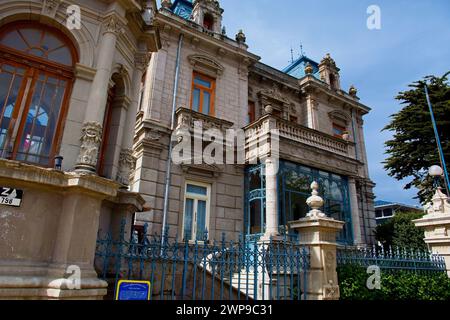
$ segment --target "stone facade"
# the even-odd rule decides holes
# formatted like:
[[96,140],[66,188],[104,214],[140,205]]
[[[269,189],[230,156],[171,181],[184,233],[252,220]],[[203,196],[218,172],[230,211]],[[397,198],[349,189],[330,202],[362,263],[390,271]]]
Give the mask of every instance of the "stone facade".
[[[224,130],[222,122],[227,121],[232,129],[245,129],[247,138],[247,149],[251,142],[251,137],[258,139],[266,125],[281,131],[280,158],[311,167],[336,173],[348,177],[349,185],[353,240],[354,244],[373,243],[375,226],[373,184],[369,177],[363,130],[363,117],[371,109],[361,104],[354,88],[347,93],[340,88],[339,69],[329,54],[316,66],[318,78],[309,72],[300,79],[259,62],[259,57],[248,51],[245,34],[241,31],[236,35],[236,40],[230,39],[222,30],[221,19],[216,16],[222,13],[217,1],[195,1],[190,10],[185,1],[175,1],[171,3],[166,2],[156,16],[161,32],[162,48],[153,56],[146,73],[145,88],[137,124],[137,133],[134,146],[137,164],[132,187],[134,191],[141,193],[153,210],[137,215],[136,224],[148,223],[152,233],[161,233],[165,213],[163,207],[170,134],[180,121],[198,116],[191,110],[194,73],[200,73],[215,80],[214,114],[197,120]],[[185,190],[187,181],[210,184],[211,190],[208,224],[209,239],[220,239],[220,233],[237,238],[245,229],[246,206],[244,172],[247,164],[216,166],[203,165],[191,166],[172,165],[167,219],[171,237],[183,238],[183,219],[185,212]],[[341,138],[334,137],[333,123],[338,123],[348,130]],[[206,14],[215,17],[213,26],[206,25],[202,18]],[[248,122],[249,102],[255,105],[253,121]],[[172,125],[172,112],[175,108],[178,112]],[[190,111],[193,115],[179,118],[179,113],[188,115]],[[193,132],[193,125],[191,121],[187,126]],[[177,56],[179,60],[179,70],[177,79]],[[278,202],[279,198],[266,200]],[[189,10],[193,13],[189,20]]]
[[[4,72],[3,64],[17,64],[28,70],[65,77],[67,81],[67,96],[61,106],[58,128],[51,142],[52,152],[42,152],[43,157],[63,156],[62,169],[54,169],[54,159],[48,159],[47,165],[19,159],[16,140],[19,126],[4,128],[12,146],[3,146],[0,163],[0,186],[24,191],[21,207],[0,206],[0,298],[67,299],[99,299],[106,293],[106,283],[97,279],[94,261],[97,232],[118,233],[123,218],[127,223],[126,235],[131,235],[131,225],[149,224],[148,233],[161,233],[163,223],[170,227],[169,236],[181,240],[186,236],[186,199],[192,198],[194,214],[202,207],[206,215],[203,222],[208,240],[236,239],[242,234],[248,234],[248,202],[246,196],[246,171],[249,167],[250,147],[260,138],[274,139],[272,130],[280,131],[280,150],[260,149],[269,157],[262,162],[274,171],[277,158],[348,177],[349,201],[354,244],[372,243],[375,223],[372,189],[374,185],[369,178],[363,131],[363,116],[371,110],[359,102],[354,88],[347,93],[340,89],[339,70],[330,56],[308,69],[301,79],[259,63],[260,57],[248,51],[245,33],[241,30],[231,40],[222,25],[222,10],[218,1],[207,0],[183,1],[164,1],[158,11],[155,1],[101,0],[59,1],[39,0],[13,1],[0,3],[0,36],[20,25],[42,32],[46,30],[60,39],[64,39],[73,56],[73,64],[61,66],[19,50],[20,46],[0,44],[0,72]],[[169,148],[182,142],[180,136],[172,138],[172,133],[182,129],[195,134],[199,122],[205,129],[214,129],[224,135],[228,129],[243,130],[244,148],[231,151],[246,151],[242,161],[232,165],[214,164],[172,164],[168,176]],[[267,207],[266,236],[277,236],[281,194],[277,194],[277,176],[273,171],[265,187]],[[194,73],[214,81],[210,105],[212,112],[205,114],[192,110]],[[70,290],[64,280],[69,266],[78,266],[83,275],[79,290]],[[26,90],[20,92],[25,102],[11,105],[20,117],[28,100]],[[347,130],[339,137],[333,137],[335,122]],[[80,19],[71,20],[74,8],[79,8]],[[250,120],[249,102],[255,106]],[[195,230],[198,223],[196,219],[192,226]],[[79,21],[80,27],[70,26]],[[26,123],[26,116],[18,122]]]
[[[67,101],[62,104],[62,115],[58,121],[61,128],[52,145],[56,154],[63,157],[61,170],[53,169],[53,159],[46,165],[25,163],[15,160],[14,156],[0,160],[0,178],[2,187],[23,190],[23,199],[20,207],[0,206],[1,239],[0,244],[0,298],[53,299],[97,299],[106,294],[106,283],[97,279],[97,274],[93,267],[97,233],[116,230],[122,218],[126,219],[130,230],[134,213],[143,210],[145,202],[140,195],[127,190],[135,159],[130,151],[133,145],[134,129],[143,74],[147,66],[152,52],[157,51],[160,46],[159,34],[151,19],[156,11],[156,1],[70,1],[31,0],[27,1],[1,1],[0,6],[0,32],[22,24],[38,33],[45,31],[59,39],[67,39],[66,45],[72,50],[74,64],[61,69],[69,83]],[[6,42],[7,46],[0,46],[1,64],[19,64],[24,68],[45,73],[43,65],[50,69],[53,64],[32,55],[26,56],[30,63],[15,56],[15,50],[22,48]],[[81,283],[79,290],[69,290],[65,280],[70,266],[78,266],[81,272]],[[108,90],[113,89],[115,94],[108,96]],[[78,9],[80,16],[73,16]],[[43,104],[39,107],[43,109],[48,107]],[[8,129],[7,134],[16,134]]]

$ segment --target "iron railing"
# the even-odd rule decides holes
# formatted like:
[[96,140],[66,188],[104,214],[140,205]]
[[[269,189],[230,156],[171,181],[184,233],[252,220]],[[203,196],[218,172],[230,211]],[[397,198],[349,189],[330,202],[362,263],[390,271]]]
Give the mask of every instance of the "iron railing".
[[280,242],[271,241],[263,242],[257,240],[247,241],[243,236],[237,241],[226,241],[224,235],[220,241],[188,241],[178,242],[174,238],[161,243],[161,236],[150,236],[146,234],[146,226],[140,241],[134,235],[130,241],[125,240],[125,222],[123,221],[116,240],[110,233],[98,237],[95,265],[100,278],[106,280],[109,285],[108,299],[112,299],[119,280],[145,280],[151,282],[151,300],[301,300],[307,298],[307,275],[309,267],[309,249],[285,240]]
[[356,248],[342,247],[337,249],[337,262],[338,266],[347,265],[355,265],[364,267],[377,266],[382,270],[389,272],[404,271],[408,271],[425,274],[439,272],[446,272],[445,260],[442,256],[425,251],[402,248],[395,248],[391,247],[386,249],[378,246],[371,247],[364,247]]

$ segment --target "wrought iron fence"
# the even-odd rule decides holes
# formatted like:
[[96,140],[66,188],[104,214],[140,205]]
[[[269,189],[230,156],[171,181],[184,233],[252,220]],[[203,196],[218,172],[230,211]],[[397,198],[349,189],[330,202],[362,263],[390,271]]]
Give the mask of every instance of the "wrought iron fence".
[[307,275],[309,267],[309,255],[308,248],[287,241],[275,242],[247,241],[244,236],[237,241],[226,241],[223,234],[222,241],[185,241],[180,243],[173,238],[162,244],[160,236],[149,236],[144,226],[144,234],[140,242],[134,235],[128,242],[125,238],[125,223],[123,220],[118,238],[114,239],[110,232],[98,238],[95,265],[100,277],[109,283],[109,293],[106,299],[113,299],[119,280],[145,280],[151,282],[151,300],[301,300],[307,298]]
[[337,262],[338,266],[347,265],[356,265],[364,267],[377,266],[382,270],[389,272],[395,272],[400,270],[426,274],[446,271],[445,261],[443,257],[429,252],[402,248],[390,248],[386,249],[378,246],[374,246],[370,247],[364,247],[356,248],[342,247],[337,249]]

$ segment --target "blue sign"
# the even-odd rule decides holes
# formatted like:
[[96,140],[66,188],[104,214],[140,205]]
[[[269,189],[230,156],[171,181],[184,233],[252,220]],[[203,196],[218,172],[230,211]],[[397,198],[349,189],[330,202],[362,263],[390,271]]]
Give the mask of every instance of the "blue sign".
[[151,284],[147,281],[138,281],[124,280],[120,280],[117,287],[116,292],[116,300],[124,300],[145,301],[150,300],[150,288]]

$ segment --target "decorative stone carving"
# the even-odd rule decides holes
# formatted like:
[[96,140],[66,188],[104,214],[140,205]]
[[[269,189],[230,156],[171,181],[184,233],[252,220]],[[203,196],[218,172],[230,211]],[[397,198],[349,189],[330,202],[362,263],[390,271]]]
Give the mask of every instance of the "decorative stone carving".
[[448,197],[442,192],[441,188],[438,188],[434,196],[433,196],[431,204],[428,207],[427,212],[429,215],[438,214],[449,214],[450,216],[450,205],[448,201]]
[[135,65],[136,69],[140,70],[144,70],[146,69],[148,65],[150,60],[151,54],[146,52],[139,52],[135,54]]
[[355,97],[356,97],[358,92],[357,89],[353,86],[355,85],[352,85],[349,90],[349,92],[350,96]]
[[268,114],[272,114],[273,112],[273,107],[270,105],[266,105],[265,108],[265,112]]
[[328,284],[324,286],[324,300],[338,300],[340,296],[339,290],[339,286],[334,284],[333,280],[329,280],[329,282]]
[[306,202],[311,209],[311,210],[307,215],[307,217],[314,218],[326,218],[326,215],[319,209],[323,207],[324,203],[323,199],[319,196],[318,189],[319,189],[319,185],[317,182],[313,182],[311,185],[312,192],[312,196],[308,198]]
[[81,139],[80,137],[81,145],[80,152],[77,161],[76,169],[79,170],[95,171],[97,163],[98,155],[102,139],[102,126],[97,122],[88,122],[83,125]]
[[62,0],[44,0],[43,3],[42,11],[41,13],[50,17],[54,18],[58,9],[62,2]]
[[278,103],[282,105],[285,104],[290,104],[290,103],[289,99],[285,98],[274,82],[272,89],[265,89],[260,91],[259,94],[261,97],[263,101],[273,100],[278,101]]
[[236,34],[236,38],[235,36],[237,42],[240,43],[244,44],[246,41],[246,37],[244,33],[243,34],[243,30],[238,30],[240,31]]
[[306,75],[310,75],[312,74],[314,70],[312,65],[308,62],[306,65],[304,70]]
[[193,55],[188,56],[188,59],[191,65],[195,67],[199,66],[199,67],[208,69],[211,73],[211,71],[215,73],[220,76],[221,75],[222,75],[225,69],[220,63],[209,57],[204,55],[195,54]]
[[162,136],[161,133],[155,130],[149,129],[151,130],[146,130],[145,137],[146,140],[151,141],[156,141],[160,140]]
[[338,69],[335,62],[333,58],[332,59],[329,53],[327,53],[325,57],[321,60],[320,65],[324,65]]
[[111,15],[107,17],[106,17],[103,23],[103,34],[108,33],[112,33],[116,35],[117,36],[122,33],[124,32],[124,23],[115,15]]
[[120,183],[126,186],[130,185],[130,176],[133,171],[135,168],[136,160],[134,156],[133,155],[133,150],[131,149],[123,149],[120,154],[119,159],[119,167],[116,180]]

